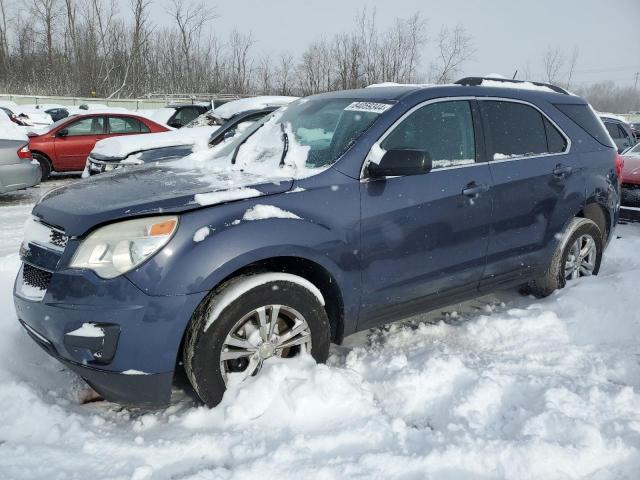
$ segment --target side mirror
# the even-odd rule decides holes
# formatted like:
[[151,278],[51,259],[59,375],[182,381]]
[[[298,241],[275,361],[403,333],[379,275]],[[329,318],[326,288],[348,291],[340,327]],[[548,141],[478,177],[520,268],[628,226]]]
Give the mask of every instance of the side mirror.
[[56,136],[59,137],[64,137],[68,136],[68,130],[66,129],[61,129],[61,130],[57,132]]
[[408,149],[396,149],[386,151],[378,164],[370,162],[368,166],[368,173],[371,178],[381,178],[391,176],[401,176],[425,174],[431,171],[432,167],[432,161],[428,152],[420,150]]

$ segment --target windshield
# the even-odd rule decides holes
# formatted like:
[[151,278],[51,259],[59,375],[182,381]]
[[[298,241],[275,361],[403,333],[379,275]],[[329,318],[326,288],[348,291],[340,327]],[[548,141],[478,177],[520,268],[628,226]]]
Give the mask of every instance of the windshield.
[[299,100],[253,124],[241,133],[211,150],[209,159],[213,165],[280,176],[285,175],[298,178],[312,175],[334,163],[374,122],[385,111],[391,107],[391,103],[367,102],[352,99],[321,98]]

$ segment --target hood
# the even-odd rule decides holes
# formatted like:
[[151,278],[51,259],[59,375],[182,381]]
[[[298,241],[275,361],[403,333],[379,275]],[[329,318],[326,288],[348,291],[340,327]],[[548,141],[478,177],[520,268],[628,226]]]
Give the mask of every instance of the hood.
[[131,135],[116,136],[104,139],[97,142],[90,155],[99,160],[120,160],[135,152],[166,147],[189,145],[197,145],[206,146],[211,135],[218,127],[214,126],[204,126],[163,132]]
[[130,170],[125,174],[118,173],[104,174],[79,181],[53,190],[46,194],[33,209],[33,214],[48,224],[63,229],[68,236],[80,236],[96,225],[131,217],[164,213],[176,213],[247,198],[282,193],[292,189],[293,179],[271,178],[239,171],[211,173],[203,177],[201,172],[177,168],[173,165],[161,164],[149,164]]

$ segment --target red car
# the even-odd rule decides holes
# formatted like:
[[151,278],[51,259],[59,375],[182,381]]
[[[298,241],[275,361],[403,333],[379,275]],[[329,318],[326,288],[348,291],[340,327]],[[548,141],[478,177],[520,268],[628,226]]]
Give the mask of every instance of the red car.
[[52,171],[58,172],[83,170],[88,156],[98,140],[114,136],[169,131],[168,127],[141,116],[124,113],[96,113],[69,116],[53,124],[43,133],[29,133],[29,145],[34,159],[40,163],[42,172],[42,180],[47,179]]
[[636,207],[640,207],[640,143],[623,154],[624,163],[622,173],[622,205]]

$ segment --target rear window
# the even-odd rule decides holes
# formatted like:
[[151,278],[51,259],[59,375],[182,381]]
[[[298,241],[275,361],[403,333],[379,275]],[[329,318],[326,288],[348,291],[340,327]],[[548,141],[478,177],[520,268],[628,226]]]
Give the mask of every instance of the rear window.
[[489,159],[498,160],[515,157],[532,156],[549,153],[546,130],[542,115],[535,109],[525,104],[502,101],[483,100],[480,104],[482,113],[488,132],[490,154]]
[[604,127],[602,122],[595,114],[591,107],[585,104],[555,104],[555,107],[567,116],[575,123],[596,140],[603,145],[609,147],[613,147],[610,136]]

